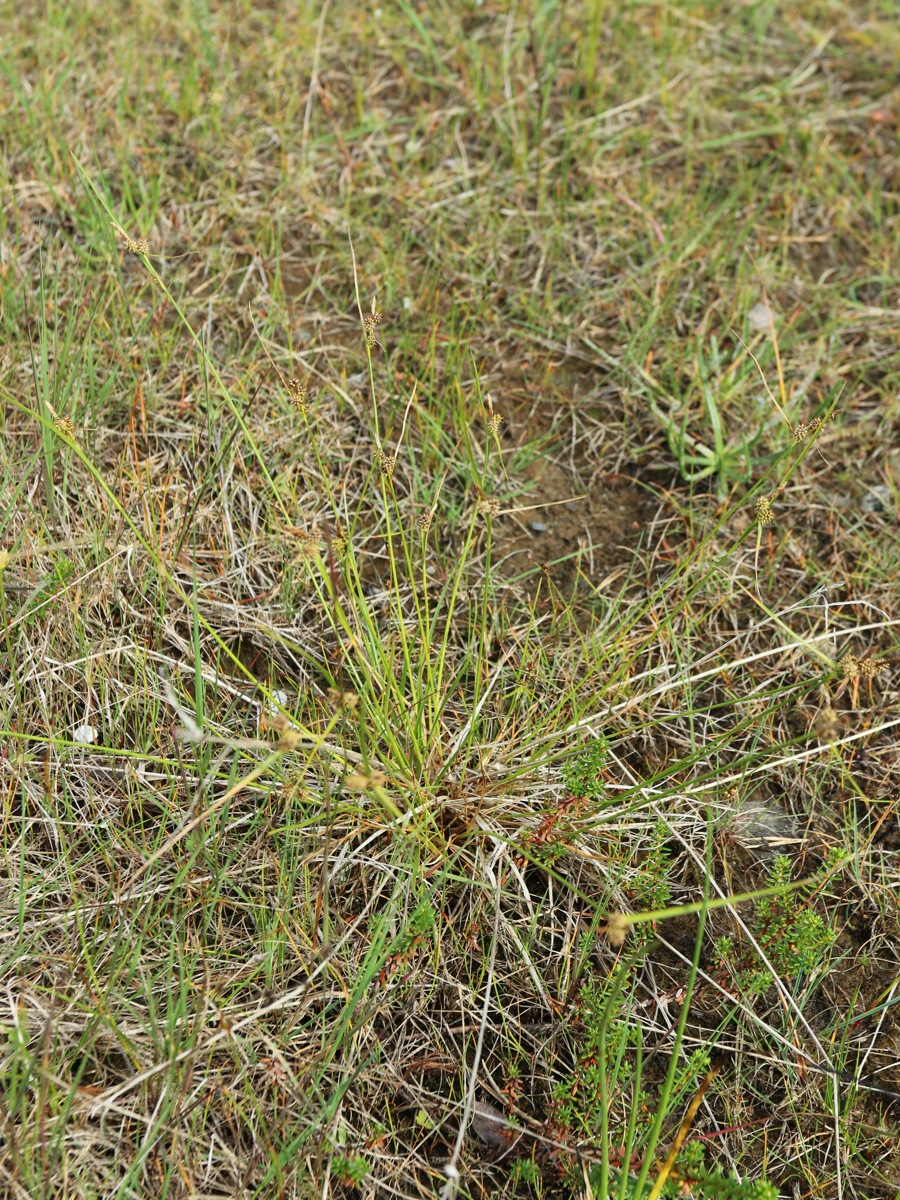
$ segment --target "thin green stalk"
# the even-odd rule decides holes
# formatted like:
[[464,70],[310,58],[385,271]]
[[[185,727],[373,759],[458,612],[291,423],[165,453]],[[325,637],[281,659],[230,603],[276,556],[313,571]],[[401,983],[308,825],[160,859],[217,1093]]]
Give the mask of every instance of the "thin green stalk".
[[699,970],[707,915],[710,910],[709,896],[709,882],[712,871],[712,837],[707,836],[706,869],[703,882],[703,900],[696,909],[699,916],[694,952],[671,1048],[671,1055],[665,1079],[658,1098],[656,1111],[649,1133],[643,1162],[633,1193],[635,1200],[641,1200],[666,1115],[669,1111],[682,1043]]
[[[599,1067],[600,1152],[601,1158],[598,1200],[607,1200],[609,1192],[609,1152],[611,1141],[609,1122],[609,1090],[607,1074],[607,1044],[609,1025],[616,1012],[624,985],[634,966],[634,962],[630,961],[618,967],[615,986],[604,1004],[603,1015],[599,1032]],[[627,1174],[628,1156],[626,1152],[624,1170]],[[621,1062],[621,1048],[617,1061]],[[613,1071],[615,1077],[618,1071]]]
[[8,560],[8,553],[0,550],[0,618],[2,622],[7,653],[7,661],[14,692],[19,705],[23,705],[23,698],[19,688],[17,663],[12,644],[10,623],[7,607],[5,582],[5,571]]
[[635,1064],[633,1076],[631,1103],[629,1107],[629,1117],[624,1142],[623,1160],[618,1189],[617,1200],[626,1200],[629,1178],[629,1165],[635,1140],[639,1112],[641,1107],[641,1091],[640,1087],[642,1075],[643,1049],[641,1027],[638,1023],[638,1034],[635,1050]]

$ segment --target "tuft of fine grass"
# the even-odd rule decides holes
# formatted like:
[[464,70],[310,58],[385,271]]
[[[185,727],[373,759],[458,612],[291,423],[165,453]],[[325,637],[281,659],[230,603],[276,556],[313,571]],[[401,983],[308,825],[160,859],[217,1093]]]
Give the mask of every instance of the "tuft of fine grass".
[[2,1194],[12,1196],[579,1196],[896,1194],[893,1015],[896,1000],[897,296],[896,30],[886,5],[611,7],[549,4],[514,10],[485,5],[249,5],[70,9],[20,5],[3,20],[3,230],[0,236],[0,573]]

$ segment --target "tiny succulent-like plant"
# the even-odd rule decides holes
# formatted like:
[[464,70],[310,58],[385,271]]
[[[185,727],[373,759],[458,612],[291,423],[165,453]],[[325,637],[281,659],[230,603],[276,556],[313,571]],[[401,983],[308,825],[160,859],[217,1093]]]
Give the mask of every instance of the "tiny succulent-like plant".
[[[699,1140],[687,1140],[664,1169],[653,1118],[655,1106],[661,1105],[672,1114],[679,1110],[698,1076],[711,1076],[708,1051],[702,1047],[688,1056],[674,1090],[652,1096],[641,1074],[640,1027],[628,1018],[629,1002],[623,1003],[622,984],[628,985],[630,972],[627,968],[617,976],[586,981],[577,1003],[577,1036],[573,1069],[556,1087],[554,1098],[554,1127],[563,1137],[594,1144],[607,1135],[606,1166],[594,1164],[589,1169],[591,1195],[609,1200],[633,1200],[648,1196],[674,1198],[689,1195],[701,1200],[777,1200],[777,1189],[765,1180],[739,1180],[706,1163],[706,1150]],[[615,1135],[609,1115],[630,1108],[633,1115],[623,1142]],[[578,1161],[569,1164],[573,1183],[583,1181]],[[647,1176],[658,1181],[652,1188]]]
[[[752,923],[753,934],[779,976],[790,981],[813,972],[835,941],[836,934],[812,908],[798,904],[795,893],[777,892],[758,901]],[[718,939],[714,946],[719,964],[730,973],[739,991],[752,995],[761,995],[771,987],[773,980],[769,970],[758,965],[753,954],[741,954],[734,937],[727,935]],[[785,855],[777,855],[769,871],[768,884],[774,888],[787,885],[791,879],[791,860]]]
[[352,1187],[360,1185],[365,1179],[369,1172],[369,1163],[364,1157],[357,1155],[348,1155],[339,1152],[335,1154],[332,1163],[332,1173],[343,1185]]
[[592,741],[590,745],[563,765],[562,776],[568,793],[575,798],[596,798],[603,794],[606,787],[601,774],[606,764],[608,753],[607,741],[601,737]]

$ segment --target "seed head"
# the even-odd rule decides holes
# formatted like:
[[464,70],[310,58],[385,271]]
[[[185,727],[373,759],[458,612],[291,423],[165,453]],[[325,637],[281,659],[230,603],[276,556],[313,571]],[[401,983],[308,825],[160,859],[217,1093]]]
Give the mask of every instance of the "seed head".
[[324,551],[324,542],[318,525],[314,522],[308,530],[295,528],[290,531],[298,538],[298,557],[312,563]]
[[871,657],[867,657],[859,663],[859,674],[861,678],[870,680],[879,676],[882,672],[885,665],[875,658]]
[[145,238],[140,238],[136,240],[126,237],[125,244],[127,250],[132,253],[138,255],[149,255],[149,241]]
[[818,712],[814,719],[813,725],[817,735],[822,741],[835,741],[842,730],[842,720],[840,714],[827,702]]
[[416,523],[418,529],[423,535],[427,535],[431,528],[435,513],[433,508],[418,516]]
[[301,735],[298,729],[285,723],[287,727],[279,728],[277,723],[273,723],[273,727],[278,728],[279,736],[277,748],[287,753],[296,749],[301,741]]
[[502,415],[494,410],[492,398],[489,393],[486,397],[488,410],[488,428],[491,433],[495,435],[498,433],[503,421]]
[[362,792],[374,787],[381,788],[387,781],[386,776],[380,771],[373,769],[363,772],[353,772],[347,776],[345,782],[351,790]]
[[364,318],[364,334],[367,345],[371,348],[376,342],[376,338],[375,331],[377,327],[384,319],[384,314],[377,310],[377,297],[373,295],[371,303],[371,310]]
[[396,462],[396,456],[379,449],[376,455],[376,462],[383,477],[392,479]]
[[801,421],[796,427],[794,433],[796,442],[801,442],[809,438],[816,436],[824,423],[823,417],[816,417],[811,422]]
[[337,688],[329,688],[327,693],[329,701],[336,710],[348,712],[353,712],[358,708],[359,702],[359,696],[354,692],[349,690],[345,691]]
[[852,652],[845,655],[840,661],[840,666],[841,674],[844,679],[855,679],[859,677],[861,673],[862,660]]
[[500,512],[501,508],[499,499],[495,497],[484,497],[479,501],[478,508],[479,512],[486,517],[496,517]]
[[285,773],[282,789],[282,794],[285,800],[298,799],[312,801],[312,793],[305,783],[305,772],[301,769],[293,769]]
[[67,442],[73,443],[76,441],[75,432],[75,428],[71,420],[65,416],[57,416],[54,421],[54,428],[60,437]]
[[827,420],[834,420],[839,414],[840,410],[835,409],[828,418],[821,416],[815,418],[810,421],[800,421],[793,431],[795,443],[804,441],[808,438],[817,435]]
[[756,501],[756,517],[758,524],[762,527],[768,526],[774,524],[774,513],[772,501],[772,497],[766,496],[759,496]]
[[625,915],[621,913],[611,913],[607,918],[606,934],[611,945],[616,948],[620,948],[624,943],[630,928],[630,923]]
[[296,407],[305,415],[310,412],[310,406],[308,400],[308,391],[306,386],[301,382],[295,378],[290,378],[286,382],[292,404]]

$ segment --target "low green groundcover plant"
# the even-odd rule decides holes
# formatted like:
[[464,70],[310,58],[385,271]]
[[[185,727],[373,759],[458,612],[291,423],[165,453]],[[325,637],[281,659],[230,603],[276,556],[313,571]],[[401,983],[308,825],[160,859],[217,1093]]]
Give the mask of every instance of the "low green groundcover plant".
[[[605,1163],[591,1166],[588,1173],[594,1198],[629,1200],[690,1195],[700,1200],[778,1200],[775,1186],[763,1179],[738,1179],[707,1163],[705,1149],[699,1140],[686,1140],[665,1175],[663,1164],[666,1142],[660,1139],[658,1115],[661,1105],[669,1122],[677,1118],[710,1068],[709,1051],[700,1048],[686,1057],[669,1089],[651,1086],[642,1073],[642,1046],[640,1025],[628,1020],[630,1004],[624,994],[635,977],[632,968],[623,968],[603,980],[592,979],[582,987],[578,1004],[578,1021],[581,1027],[574,1067],[556,1087],[554,1116],[557,1127],[586,1147],[603,1146]],[[577,1161],[568,1168],[576,1184],[583,1170]],[[616,1131],[616,1113],[622,1112],[621,1130]]]

